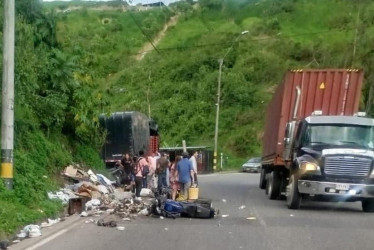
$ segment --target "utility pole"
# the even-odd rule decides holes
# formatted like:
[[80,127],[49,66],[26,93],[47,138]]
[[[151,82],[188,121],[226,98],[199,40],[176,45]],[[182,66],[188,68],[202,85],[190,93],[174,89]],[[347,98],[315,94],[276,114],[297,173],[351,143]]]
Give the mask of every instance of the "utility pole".
[[4,0],[3,49],[3,67],[2,90],[2,110],[1,133],[1,178],[4,179],[5,186],[9,189],[13,189],[13,159],[14,115],[14,67],[15,27],[15,0]]
[[[229,54],[235,43],[239,40],[241,36],[246,34],[249,32],[246,30],[240,33],[232,43],[226,53],[222,58],[218,60],[219,64],[219,71],[217,89],[217,93],[216,114],[215,126],[214,145],[213,166],[213,171],[216,171],[217,167],[217,158],[218,140],[219,120],[220,99],[221,95],[221,82],[222,68],[224,60],[228,54]],[[221,169],[222,171],[222,166]]]
[[217,156],[218,138],[218,129],[220,105],[221,86],[221,77],[222,71],[223,59],[219,59],[219,74],[218,79],[217,94],[216,113],[215,127],[214,146],[214,150],[213,167],[213,171],[216,171],[217,161]]

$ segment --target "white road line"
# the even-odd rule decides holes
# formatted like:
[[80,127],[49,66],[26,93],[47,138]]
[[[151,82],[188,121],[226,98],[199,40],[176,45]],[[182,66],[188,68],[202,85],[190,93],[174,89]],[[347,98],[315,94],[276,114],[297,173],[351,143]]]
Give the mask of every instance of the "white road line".
[[31,247],[25,249],[28,250],[33,250],[51,241],[61,235],[67,232],[69,230],[65,229],[63,230],[62,230],[50,236],[43,240]]
[[32,250],[36,249],[49,242],[56,238],[65,233],[78,224],[82,222],[80,221],[78,221],[67,228],[60,231],[54,234],[53,234],[34,245],[25,249],[26,250]]

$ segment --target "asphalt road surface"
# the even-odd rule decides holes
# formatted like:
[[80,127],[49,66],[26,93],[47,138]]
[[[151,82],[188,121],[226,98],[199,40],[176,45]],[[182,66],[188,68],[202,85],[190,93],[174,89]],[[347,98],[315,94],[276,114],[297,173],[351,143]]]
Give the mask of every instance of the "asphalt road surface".
[[239,173],[217,174],[200,176],[199,180],[200,188],[200,197],[213,199],[213,206],[220,210],[220,215],[213,219],[190,219],[186,218],[166,219],[142,217],[130,222],[124,220],[125,231],[119,231],[115,228],[109,228],[99,227],[94,224],[85,224],[86,218],[73,217],[57,225],[53,232],[44,232],[42,237],[25,240],[16,245],[12,245],[10,249],[41,249],[45,250],[56,249],[86,249],[169,250],[201,250],[210,249],[219,250],[242,249],[285,249],[289,250],[322,249],[370,249],[374,249],[374,214],[363,213],[359,202],[351,203],[305,202],[299,210],[289,210],[284,200],[271,201],[265,196],[264,191],[258,188],[259,174]]

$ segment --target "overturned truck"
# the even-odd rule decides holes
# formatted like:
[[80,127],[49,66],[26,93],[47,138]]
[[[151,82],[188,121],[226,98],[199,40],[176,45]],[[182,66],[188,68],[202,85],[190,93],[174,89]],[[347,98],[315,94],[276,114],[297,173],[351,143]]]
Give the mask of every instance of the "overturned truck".
[[113,113],[109,116],[102,114],[99,119],[101,127],[106,131],[106,140],[102,150],[102,157],[104,160],[107,167],[113,167],[117,161],[121,159],[124,153],[128,153],[131,155],[137,155],[140,150],[143,150],[146,154],[157,151],[159,146],[158,126],[156,122],[140,112],[132,111],[127,112],[117,112]]

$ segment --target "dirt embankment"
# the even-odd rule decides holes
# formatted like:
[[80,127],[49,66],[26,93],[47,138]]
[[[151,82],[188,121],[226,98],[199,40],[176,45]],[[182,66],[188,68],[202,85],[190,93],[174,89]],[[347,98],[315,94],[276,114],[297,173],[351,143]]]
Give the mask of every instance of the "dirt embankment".
[[140,61],[141,60],[146,56],[146,54],[154,49],[153,45],[155,46],[159,45],[158,44],[165,35],[169,27],[173,26],[177,23],[179,16],[180,15],[176,15],[176,16],[171,17],[169,21],[165,24],[164,28],[159,32],[153,40],[153,44],[152,46],[151,42],[148,42],[139,50],[137,55],[136,56],[136,60]]

